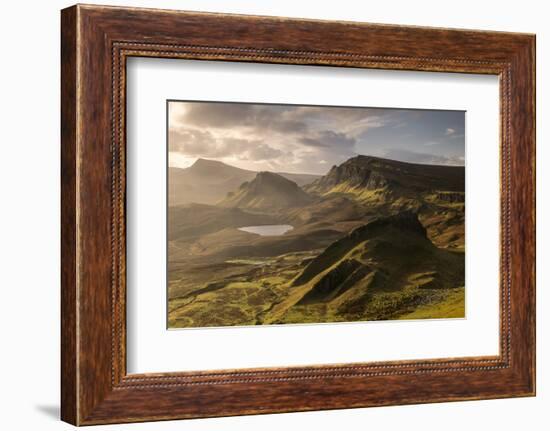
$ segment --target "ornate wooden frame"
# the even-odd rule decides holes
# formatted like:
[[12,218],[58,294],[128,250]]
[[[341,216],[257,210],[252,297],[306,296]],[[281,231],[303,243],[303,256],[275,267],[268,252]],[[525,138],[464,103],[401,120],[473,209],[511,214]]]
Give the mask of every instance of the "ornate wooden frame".
[[[61,416],[64,421],[77,425],[374,406],[535,395],[535,35],[276,18],[78,5],[62,11],[61,45],[62,49],[62,182],[62,379]],[[501,136],[501,340],[499,356],[303,367],[127,375],[125,364],[125,95],[126,58],[136,56],[213,60],[492,74],[500,76]]]

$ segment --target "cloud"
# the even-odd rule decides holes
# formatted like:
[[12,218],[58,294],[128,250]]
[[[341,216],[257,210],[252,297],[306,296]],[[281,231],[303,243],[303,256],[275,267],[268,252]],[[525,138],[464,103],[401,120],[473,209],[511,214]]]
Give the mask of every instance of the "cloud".
[[210,132],[196,129],[182,129],[184,128],[175,129],[171,128],[169,131],[169,137],[168,142],[170,151],[183,153],[187,155],[192,156],[202,153],[207,152],[209,156],[216,152],[216,147],[211,144],[215,142],[214,136]]
[[378,117],[371,117],[363,110],[347,108],[329,108],[285,105],[264,105],[221,103],[204,103],[182,102],[170,107],[169,151],[180,153],[188,157],[200,157],[224,159],[228,162],[235,161],[263,162],[285,166],[298,171],[306,169],[320,170],[318,160],[324,160],[333,163],[355,155],[356,138],[352,134],[353,129],[363,131],[379,123]]
[[305,136],[300,138],[299,142],[309,147],[332,148],[336,146],[348,148],[353,148],[356,142],[356,139],[345,134],[340,132],[336,132],[329,130],[324,130],[317,133],[312,136]]
[[254,145],[249,145],[247,150],[241,153],[238,157],[243,160],[260,161],[270,161],[279,157],[285,153],[281,150],[262,143],[257,143]]
[[176,122],[182,125],[191,125],[197,127],[219,128],[217,129],[232,127],[253,129],[266,131],[271,130],[288,133],[289,132],[299,132],[305,130],[308,126],[303,122],[284,114],[289,111],[289,107],[282,105],[267,105],[232,103],[212,103],[189,103],[186,109],[175,118]]
[[212,133],[195,129],[180,129],[169,131],[169,151],[182,153],[188,156],[218,158],[236,157],[243,160],[251,160],[256,161],[263,160],[267,160],[281,156],[283,152],[264,143],[258,140],[252,140],[241,138],[227,137],[223,139],[219,139]]
[[[329,107],[212,102],[170,102],[169,107],[169,151],[187,160],[200,157],[217,159],[246,169],[259,170],[269,170],[273,167],[290,172],[316,173],[325,174],[328,166],[339,164],[359,153],[384,156],[417,163],[464,164],[458,158],[429,154],[432,150],[440,155],[447,148],[454,154],[460,154],[463,145],[458,138],[463,131],[460,125],[463,114],[441,111],[423,111],[376,108]],[[406,154],[394,149],[402,146],[419,151],[411,151]]]
[[464,156],[445,156],[416,152],[403,149],[392,148],[384,151],[383,157],[385,157],[396,160],[413,163],[439,165],[460,166],[464,166]]
[[352,136],[356,136],[373,128],[381,127],[386,123],[385,118],[389,115],[387,110],[372,108],[344,108],[280,105],[272,105],[210,102],[206,103],[190,102],[179,102],[185,105],[185,109],[179,108],[171,109],[170,126],[176,126],[215,129],[237,129],[250,134],[264,134],[268,132],[289,135],[306,136],[312,133],[317,133],[320,129],[333,130]]

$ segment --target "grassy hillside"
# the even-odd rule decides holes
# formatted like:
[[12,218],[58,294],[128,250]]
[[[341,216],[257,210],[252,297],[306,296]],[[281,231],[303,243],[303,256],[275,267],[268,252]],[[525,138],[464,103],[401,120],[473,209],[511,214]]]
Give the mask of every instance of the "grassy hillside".
[[393,318],[411,306],[421,304],[441,294],[434,295],[431,291],[455,289],[464,285],[463,253],[439,249],[427,238],[425,230],[414,213],[405,212],[386,218],[378,219],[355,230],[345,237],[335,242],[316,258],[312,260],[292,282],[293,293],[274,310],[271,320],[281,322],[297,322],[302,314],[314,320],[322,317],[340,320],[377,320]]
[[422,222],[427,228],[430,239],[439,246],[464,250],[465,167],[427,165],[408,163],[368,156],[358,156],[348,160],[341,165],[332,167],[328,174],[304,187],[308,193],[323,197],[336,196],[345,197],[359,204],[368,215],[375,216],[386,216],[407,210],[417,211]]
[[[175,327],[188,326],[221,326],[235,324],[297,323],[395,319],[419,310],[419,318],[428,314],[431,306],[442,315],[448,296],[458,300],[460,289],[464,284],[463,253],[438,248],[427,238],[425,229],[413,213],[404,213],[377,220],[360,227],[330,245],[320,252],[314,249],[307,252],[294,252],[266,257],[226,260],[223,267],[218,268],[219,279],[203,285],[202,289],[176,295],[170,302],[170,324]],[[452,311],[452,317],[462,317],[460,300]]]

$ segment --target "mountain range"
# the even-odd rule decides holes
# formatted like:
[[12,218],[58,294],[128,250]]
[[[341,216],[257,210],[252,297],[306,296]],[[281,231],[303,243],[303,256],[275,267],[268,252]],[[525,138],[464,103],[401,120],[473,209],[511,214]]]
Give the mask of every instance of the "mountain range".
[[433,190],[464,192],[464,167],[458,166],[448,166],[416,164],[370,156],[360,155],[349,159],[338,166],[333,166],[326,175],[305,186],[305,190],[313,193],[324,194],[335,192],[348,192],[354,194],[382,189],[396,191],[403,191],[420,193]]
[[[215,204],[226,197],[227,193],[235,191],[244,182],[251,181],[256,177],[257,172],[234,167],[218,161],[199,158],[188,168],[169,167],[168,176],[168,198],[169,206],[191,203],[210,204]],[[319,178],[320,175],[287,173],[282,172],[278,174],[301,186],[307,184]]]
[[[461,317],[464,312],[464,167],[421,165],[367,156],[357,156],[331,168],[325,176],[319,176],[247,171],[218,162],[199,159],[191,168],[170,171],[170,198],[178,196],[169,208],[169,326],[176,327],[370,320],[423,317]],[[293,229],[282,235],[264,236],[239,229],[245,226],[280,225],[290,225]]]

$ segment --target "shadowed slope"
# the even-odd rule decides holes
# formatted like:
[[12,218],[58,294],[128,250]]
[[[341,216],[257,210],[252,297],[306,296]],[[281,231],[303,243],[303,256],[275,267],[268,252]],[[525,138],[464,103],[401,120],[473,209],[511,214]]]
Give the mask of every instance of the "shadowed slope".
[[437,248],[427,237],[426,230],[419,221],[415,213],[408,211],[392,216],[381,218],[355,229],[348,235],[333,243],[309,263],[292,282],[292,293],[283,301],[275,306],[267,321],[292,323],[296,319],[316,321],[322,315],[342,320],[375,320],[391,318],[397,313],[408,311],[436,296],[446,296],[451,289],[460,289],[464,284],[464,267],[463,254]]
[[315,276],[341,259],[355,247],[371,238],[384,236],[391,241],[399,238],[402,234],[418,236],[418,241],[423,245],[429,247],[434,247],[426,236],[426,230],[418,220],[417,216],[411,212],[404,212],[393,216],[378,219],[371,222],[354,230],[348,235],[332,244],[312,262],[305,269],[293,283],[294,285],[298,285],[308,282]]

